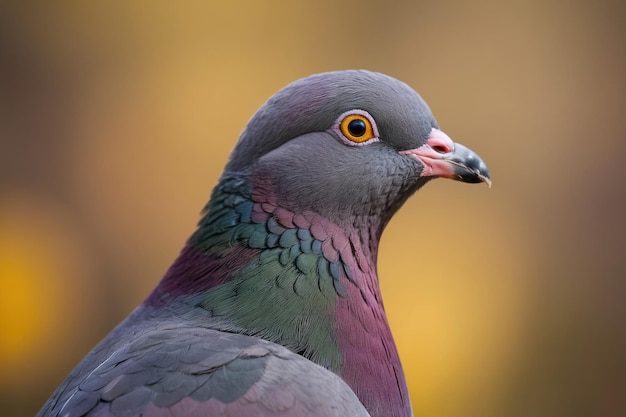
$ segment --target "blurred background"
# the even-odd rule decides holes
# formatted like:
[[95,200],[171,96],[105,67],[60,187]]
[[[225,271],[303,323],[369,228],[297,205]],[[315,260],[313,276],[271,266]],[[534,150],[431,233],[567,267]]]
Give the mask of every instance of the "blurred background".
[[77,362],[143,299],[157,283],[190,234],[236,140],[251,115],[273,93],[291,81],[319,71],[361,67],[386,73],[409,83],[427,100],[445,133],[479,153],[492,169],[493,188],[439,180],[422,189],[398,214],[383,237],[379,268],[384,299],[406,372],[416,416],[626,416],[626,184],[623,165],[626,152],[626,3],[615,1],[387,1],[199,2],[107,1],[21,2],[4,0],[0,5],[0,394],[0,408],[6,416],[33,416]]

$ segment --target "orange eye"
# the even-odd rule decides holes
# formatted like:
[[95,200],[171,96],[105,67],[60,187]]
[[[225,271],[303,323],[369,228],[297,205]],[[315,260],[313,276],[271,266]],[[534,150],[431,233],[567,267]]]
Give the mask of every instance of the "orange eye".
[[371,120],[367,117],[365,112],[350,112],[341,119],[339,123],[339,129],[346,139],[356,144],[361,144],[372,139],[377,139],[377,134]]

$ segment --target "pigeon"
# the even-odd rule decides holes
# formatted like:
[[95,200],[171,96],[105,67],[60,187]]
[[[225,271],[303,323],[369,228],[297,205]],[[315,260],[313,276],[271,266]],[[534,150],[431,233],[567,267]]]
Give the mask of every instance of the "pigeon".
[[148,417],[229,416],[404,417],[412,415],[408,388],[384,309],[377,274],[377,255],[381,234],[393,215],[412,194],[433,178],[442,177],[469,183],[492,183],[486,164],[471,150],[451,140],[439,127],[426,103],[409,85],[384,74],[362,70],[347,70],[317,74],[295,81],[275,94],[254,114],[241,134],[195,230],[161,281],[142,303],[83,359],[40,410],[38,417],[77,417],[81,416]]

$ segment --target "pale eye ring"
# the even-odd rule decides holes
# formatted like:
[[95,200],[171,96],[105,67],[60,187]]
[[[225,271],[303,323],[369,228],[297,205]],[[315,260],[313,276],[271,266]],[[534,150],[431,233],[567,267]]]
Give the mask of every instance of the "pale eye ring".
[[352,146],[362,146],[379,141],[379,136],[376,124],[372,116],[366,111],[358,109],[354,109],[343,113],[338,117],[331,130],[336,134],[343,143]]

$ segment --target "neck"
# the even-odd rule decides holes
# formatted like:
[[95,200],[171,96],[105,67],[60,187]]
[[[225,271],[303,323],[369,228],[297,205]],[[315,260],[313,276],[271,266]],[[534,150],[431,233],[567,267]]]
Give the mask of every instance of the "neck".
[[367,221],[353,223],[350,227],[340,226],[311,211],[301,210],[296,213],[276,201],[266,184],[249,184],[241,178],[224,177],[214,192],[199,227],[159,285],[146,302],[156,308],[174,298],[184,300],[208,311],[214,327],[263,338],[285,346],[340,375],[352,388],[373,416],[389,416],[391,411],[400,408],[398,416],[411,416],[408,394],[398,355],[387,322],[380,293],[376,271],[376,261],[381,225]]

